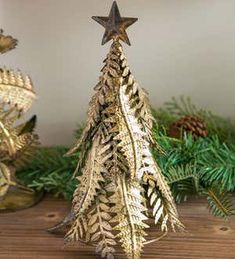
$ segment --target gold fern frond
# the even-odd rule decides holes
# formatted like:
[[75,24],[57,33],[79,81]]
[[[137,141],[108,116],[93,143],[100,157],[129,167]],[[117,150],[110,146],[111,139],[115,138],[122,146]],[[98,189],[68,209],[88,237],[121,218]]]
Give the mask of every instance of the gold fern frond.
[[153,209],[153,215],[155,220],[155,224],[157,224],[161,221],[161,231],[168,231],[168,222],[174,232],[176,227],[182,230],[185,228],[178,218],[178,214],[174,200],[169,187],[167,183],[162,174],[156,171],[157,172],[153,174],[147,173],[144,174],[143,179],[144,182],[147,186],[147,196],[149,200],[150,205]]
[[114,255],[115,249],[112,247],[116,245],[115,237],[113,233],[113,229],[110,223],[110,221],[112,218],[110,214],[110,209],[111,211],[109,200],[107,196],[105,191],[103,191],[97,198],[96,200],[95,207],[89,214],[89,218],[88,229],[89,237],[91,242],[96,243],[96,252],[101,254],[101,257],[109,259],[114,258],[113,253]]
[[[129,104],[134,113],[135,116],[141,124],[143,130],[146,134],[147,139],[150,143],[155,144],[154,141],[152,134],[153,123],[155,120],[153,116],[152,115],[147,92],[142,88],[139,85],[136,81],[134,77],[131,73],[128,73],[123,79],[124,84],[126,84],[126,88],[125,92],[127,96],[128,94],[129,100]],[[121,66],[124,72],[125,71],[129,70],[127,60],[124,54],[122,52],[123,59],[121,65]]]
[[38,144],[38,137],[35,133],[27,132],[20,134],[24,124],[18,126],[14,126],[16,120],[20,118],[19,113],[14,109],[8,111],[0,111],[0,137],[1,141],[0,150],[0,158],[4,157],[4,159],[8,160],[12,160],[19,164],[24,161],[22,159],[25,161],[31,156],[33,155],[35,149]]
[[116,54],[109,54],[105,60],[104,59],[105,65],[102,70],[104,76],[100,77],[99,83],[95,86],[95,88],[96,92],[92,98],[89,104],[89,108],[88,108],[86,125],[80,137],[75,144],[66,154],[67,156],[71,155],[75,152],[87,141],[93,137],[93,136],[99,128],[99,124],[102,120],[101,119],[103,110],[105,109],[105,104],[107,101],[108,96],[110,93],[110,89],[113,84],[113,77],[114,71],[117,71],[112,67],[118,67],[118,65],[113,59],[115,55]]
[[81,146],[82,145],[88,141],[88,139],[92,138],[92,134],[91,136],[92,131],[95,132],[96,127],[99,121],[100,115],[100,111],[101,109],[99,99],[101,94],[100,92],[96,92],[94,96],[92,98],[89,104],[89,108],[88,108],[86,125],[81,135],[77,141],[74,145],[66,154],[66,156],[70,156],[71,155],[78,150]]
[[126,253],[128,259],[139,259],[142,249],[144,245],[146,233],[145,234],[145,229],[150,227],[142,221],[147,220],[147,218],[143,213],[148,210],[143,203],[143,197],[141,196],[142,188],[137,180],[127,180],[124,174],[118,177],[117,190],[115,194],[110,198],[110,202],[116,204],[112,207],[112,211],[117,215],[111,220],[114,222],[118,222],[114,229],[119,232],[117,236],[120,240],[121,245]]
[[104,161],[104,154],[100,152],[101,145],[100,141],[100,137],[96,135],[93,140],[93,144],[90,151],[89,150],[87,162],[83,170],[82,175],[76,178],[80,181],[80,184],[75,191],[73,199],[73,203],[74,211],[77,217],[83,214],[91,205],[94,199],[97,194],[97,190],[101,189],[101,184],[104,180],[102,173],[105,173],[106,169],[101,162]]
[[14,159],[14,165],[18,168],[24,166],[34,155],[37,148],[39,144],[39,138],[37,134],[27,133],[24,134],[19,136],[18,136],[16,142],[15,140],[16,146],[16,153]]
[[113,106],[109,106],[106,111],[109,115],[109,121],[113,121],[113,126],[110,130],[110,134],[114,134],[113,140],[117,142],[117,146],[126,159],[130,173],[132,178],[138,177],[138,173],[141,166],[141,162],[143,154],[142,153],[142,148],[144,143],[144,139],[143,137],[145,134],[141,129],[136,118],[135,118],[133,113],[128,104],[128,97],[125,93],[125,85],[121,85],[118,92],[118,101],[114,102]]
[[16,185],[16,183],[12,181],[11,176],[10,170],[5,164],[1,163],[0,164],[0,201],[7,193],[7,192],[11,185],[12,186]]
[[146,132],[147,139],[150,143],[154,145],[156,144],[153,137],[153,133],[152,128],[153,130],[153,124],[155,121],[155,119],[152,114],[147,92],[142,88],[139,87],[137,92],[136,94],[138,97],[138,104],[132,109],[135,109],[135,115],[139,120],[143,128],[143,131]]
[[65,242],[66,243],[80,241],[86,242],[90,241],[86,238],[88,227],[88,217],[85,215],[80,215],[80,216],[76,218],[73,215],[73,217],[68,219],[68,222],[66,219],[62,222],[49,230],[50,232],[54,233],[61,230],[62,228],[62,230],[65,228],[70,227],[69,231],[66,234],[64,238]]
[[20,71],[14,72],[13,70],[4,68],[0,70],[0,102],[4,104],[10,105],[12,107],[18,107],[16,108],[25,112],[26,111],[31,107],[33,102],[36,98],[36,96],[33,89],[33,85],[31,80],[29,76],[23,76],[23,75]]
[[110,222],[113,216],[110,213],[111,210],[108,191],[107,191],[105,185],[104,188],[100,191],[93,204],[85,214],[81,215],[75,219],[69,232],[66,234],[65,239],[66,242],[81,241],[94,244],[96,247],[96,252],[101,254],[102,258],[110,259],[114,258],[113,254],[116,250],[112,247],[116,245],[115,237],[113,233],[113,229]]

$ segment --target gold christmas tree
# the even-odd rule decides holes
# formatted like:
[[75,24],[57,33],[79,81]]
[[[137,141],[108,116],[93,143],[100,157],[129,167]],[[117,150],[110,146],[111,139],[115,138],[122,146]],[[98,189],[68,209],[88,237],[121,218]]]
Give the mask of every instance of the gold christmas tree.
[[[34,131],[36,123],[36,116],[34,116],[29,120],[26,123],[16,124],[17,120],[21,118],[24,114],[31,106],[36,96],[33,90],[33,86],[29,76],[24,76],[20,71],[14,72],[13,70],[4,68],[0,68],[0,210],[13,210],[31,206],[35,201],[36,197],[34,191],[21,185],[17,180],[15,176],[15,172],[16,168],[26,162],[32,155],[36,145],[38,144],[38,138]],[[0,53],[4,53],[12,49],[14,49],[17,44],[17,40],[9,36],[2,35],[4,31],[0,30]]]
[[121,18],[116,2],[114,2],[108,17],[94,17],[92,18],[105,27],[105,32],[102,44],[112,40],[112,44],[104,65],[100,79],[95,88],[96,92],[90,102],[86,125],[79,140],[67,155],[71,155],[80,150],[79,160],[76,172],[80,170],[83,174],[76,179],[80,182],[74,194],[71,214],[60,224],[50,230],[54,231],[65,226],[71,226],[64,239],[68,242],[79,240],[96,246],[96,250],[101,256],[109,259],[114,258],[115,247],[118,240],[125,252],[127,259],[138,259],[145,244],[151,242],[146,238],[147,234],[149,216],[148,211],[148,206],[152,207],[152,212],[155,222],[163,233],[168,231],[169,225],[174,231],[176,226],[182,230],[183,226],[179,220],[175,204],[168,185],[162,174],[151,153],[151,145],[155,145],[152,133],[153,119],[146,92],[139,86],[131,72],[124,54],[120,40],[130,45],[125,29],[135,22],[137,18]]

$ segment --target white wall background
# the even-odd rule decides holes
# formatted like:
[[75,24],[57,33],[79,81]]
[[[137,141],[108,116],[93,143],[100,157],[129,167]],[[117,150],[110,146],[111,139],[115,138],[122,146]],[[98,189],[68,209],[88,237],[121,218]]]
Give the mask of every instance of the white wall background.
[[[157,107],[174,96],[184,95],[191,96],[196,103],[220,114],[235,119],[234,99],[235,95],[235,0],[119,0],[118,2],[122,16],[139,17],[139,21],[129,28],[128,32],[132,45],[131,47],[125,46],[125,50],[132,70],[139,83],[149,91],[153,106]],[[37,113],[39,120],[38,129],[43,145],[60,144],[71,144],[73,140],[73,131],[77,124],[85,119],[88,102],[93,92],[93,87],[97,82],[102,62],[109,48],[109,43],[102,47],[100,43],[104,31],[102,27],[89,18],[93,15],[107,15],[113,1],[106,0],[0,0],[0,26],[8,33],[19,39],[19,45],[17,49],[1,56],[0,65],[5,65],[12,68],[18,68],[31,75],[39,98],[30,113]]]

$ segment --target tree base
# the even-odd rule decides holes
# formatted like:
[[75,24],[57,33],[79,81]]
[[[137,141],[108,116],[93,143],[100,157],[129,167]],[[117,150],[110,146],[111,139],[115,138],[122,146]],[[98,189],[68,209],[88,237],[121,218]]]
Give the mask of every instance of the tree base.
[[69,212],[67,216],[59,223],[52,227],[47,230],[49,233],[56,234],[66,234],[66,233],[71,227],[75,219],[75,215],[72,211],[70,212]]
[[11,186],[8,191],[6,195],[0,200],[0,213],[5,212],[13,212],[19,210],[25,209],[31,207],[40,201],[43,196],[43,192],[38,193],[31,189],[20,185],[15,185],[17,186]]

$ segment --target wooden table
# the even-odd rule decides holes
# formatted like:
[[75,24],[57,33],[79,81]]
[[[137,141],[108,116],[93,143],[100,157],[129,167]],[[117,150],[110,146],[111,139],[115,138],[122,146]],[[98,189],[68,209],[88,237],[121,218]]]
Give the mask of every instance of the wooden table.
[[[9,258],[14,259],[26,259],[30,258],[45,259],[99,259],[100,257],[94,254],[93,248],[80,244],[76,247],[63,247],[63,238],[60,236],[55,236],[46,232],[46,229],[60,221],[69,209],[69,205],[66,201],[48,196],[39,204],[32,208],[14,213],[0,214],[0,258],[5,259]],[[208,213],[206,201],[202,199],[198,199],[182,204],[178,206],[181,218],[186,227],[188,232],[184,233],[171,233],[166,237],[157,243],[146,246],[142,259],[152,259],[173,258],[184,259],[201,258],[205,259],[209,258],[213,259],[218,258],[235,258],[235,221],[234,217],[228,222],[213,217]],[[119,249],[115,258],[120,259],[125,258]],[[152,227],[149,232],[150,237],[157,235]]]

